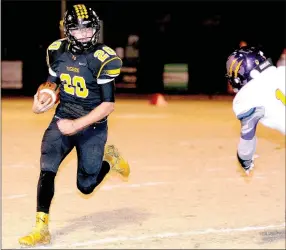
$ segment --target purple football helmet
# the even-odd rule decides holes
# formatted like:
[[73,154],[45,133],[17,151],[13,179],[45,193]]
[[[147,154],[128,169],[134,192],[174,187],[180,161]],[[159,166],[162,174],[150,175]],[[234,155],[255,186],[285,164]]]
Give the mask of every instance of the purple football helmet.
[[258,48],[245,46],[236,50],[228,57],[226,65],[227,70],[227,74],[226,76],[228,79],[235,92],[236,92],[240,89],[248,82],[252,79],[250,75],[250,73],[253,69],[257,68],[260,64],[266,61],[266,57],[264,56],[262,50],[261,52]]

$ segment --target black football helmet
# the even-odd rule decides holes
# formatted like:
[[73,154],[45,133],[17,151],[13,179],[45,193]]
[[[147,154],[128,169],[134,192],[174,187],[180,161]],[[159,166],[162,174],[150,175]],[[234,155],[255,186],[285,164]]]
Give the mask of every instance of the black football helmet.
[[[66,11],[63,21],[64,31],[66,37],[71,45],[72,50],[75,52],[82,52],[85,50],[90,48],[96,44],[99,38],[100,30],[100,23],[99,18],[95,11],[83,4],[77,4],[79,5],[74,5]],[[74,37],[71,33],[72,30],[83,29],[85,28],[93,28],[93,34],[89,41],[85,42],[80,41]]]

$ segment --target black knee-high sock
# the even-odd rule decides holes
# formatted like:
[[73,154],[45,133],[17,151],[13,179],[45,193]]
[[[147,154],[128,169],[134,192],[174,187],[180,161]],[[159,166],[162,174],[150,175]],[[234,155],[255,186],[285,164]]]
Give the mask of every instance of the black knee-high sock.
[[38,183],[37,194],[37,212],[43,212],[48,214],[49,212],[51,202],[54,195],[54,181],[56,174],[56,173],[48,171],[41,171]]
[[99,185],[102,181],[108,172],[110,171],[110,167],[108,162],[104,161],[103,160],[101,169],[97,177],[97,179],[96,184]]

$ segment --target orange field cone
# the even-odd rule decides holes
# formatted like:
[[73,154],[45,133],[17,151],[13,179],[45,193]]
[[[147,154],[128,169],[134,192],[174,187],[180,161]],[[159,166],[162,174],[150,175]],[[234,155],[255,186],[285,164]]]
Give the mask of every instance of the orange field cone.
[[160,106],[166,106],[167,104],[167,102],[162,94],[158,93],[155,93],[157,94],[153,94],[151,97],[150,102],[151,105]]

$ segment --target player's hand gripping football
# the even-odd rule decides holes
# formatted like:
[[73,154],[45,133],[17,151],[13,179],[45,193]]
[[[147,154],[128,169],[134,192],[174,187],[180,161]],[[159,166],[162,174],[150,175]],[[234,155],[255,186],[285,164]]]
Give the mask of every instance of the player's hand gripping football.
[[43,95],[38,98],[38,91],[34,96],[34,100],[32,108],[32,111],[37,114],[39,114],[47,111],[51,108],[53,107],[54,103],[50,103],[51,99],[50,98],[43,102],[45,97]]
[[58,119],[57,125],[61,133],[65,135],[72,135],[78,132],[79,130],[76,126],[76,124],[74,120],[64,119],[60,119],[59,121]]

